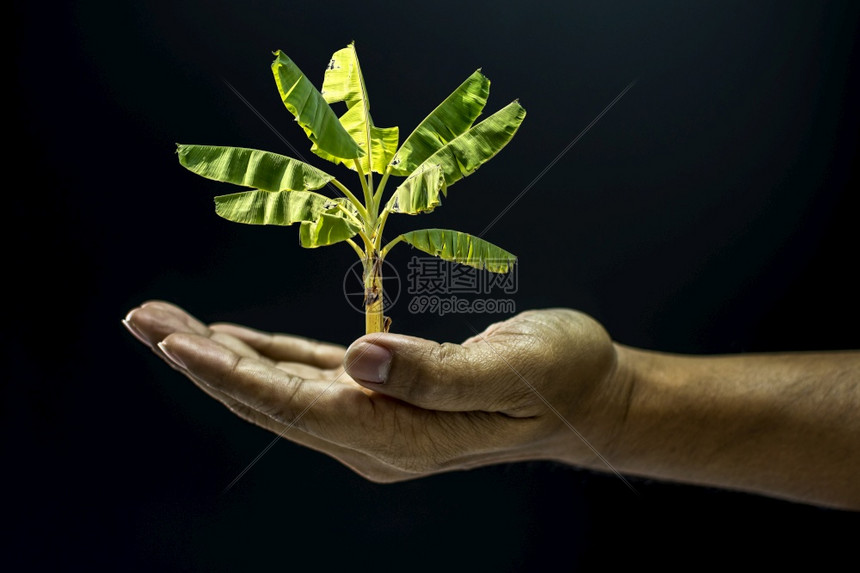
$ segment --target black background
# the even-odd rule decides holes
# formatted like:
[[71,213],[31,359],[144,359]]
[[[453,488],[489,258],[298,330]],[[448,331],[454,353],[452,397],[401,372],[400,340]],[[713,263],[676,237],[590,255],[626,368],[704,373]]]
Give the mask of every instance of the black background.
[[[363,319],[343,301],[341,278],[355,256],[348,247],[302,251],[294,229],[247,227],[214,216],[211,197],[229,189],[186,172],[176,162],[174,142],[248,146],[289,154],[287,147],[225,84],[230,82],[288,141],[325,169],[280,101],[270,74],[271,50],[283,49],[319,84],[330,53],[355,39],[378,126],[400,125],[404,135],[479,65],[493,81],[488,113],[518,97],[530,114],[512,143],[477,175],[458,184],[433,215],[392,220],[392,232],[430,225],[478,233],[633,79],[638,83],[484,236],[520,256],[517,310],[566,305],[593,314],[621,343],[666,351],[702,354],[860,347],[857,258],[858,10],[856,2],[438,2],[414,3],[173,0],[169,2],[14,3],[11,23],[12,90],[6,107],[7,181],[3,202],[7,293],[2,411],[4,560],[23,570],[56,563],[63,569],[242,571],[299,568],[533,570],[592,570],[606,567],[730,565],[856,562],[857,515],[756,496],[632,478],[635,495],[616,477],[538,462],[480,469],[387,486],[366,482],[332,459],[286,442],[276,443],[227,494],[220,493],[270,442],[273,436],[238,419],[166,367],[124,331],[119,321],[130,308],[149,298],[171,299],[206,321],[226,320],[348,344],[363,331]],[[392,311],[395,331],[456,342],[503,316],[411,315],[403,304]],[[400,246],[389,259],[402,271],[412,253]]]

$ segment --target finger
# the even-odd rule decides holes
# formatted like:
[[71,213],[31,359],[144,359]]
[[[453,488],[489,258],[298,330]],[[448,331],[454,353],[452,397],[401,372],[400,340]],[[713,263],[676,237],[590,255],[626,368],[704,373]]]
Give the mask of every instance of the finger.
[[159,300],[151,300],[144,302],[141,306],[141,308],[156,308],[161,309],[167,312],[171,312],[182,317],[185,322],[195,331],[200,331],[208,327],[202,322],[182,308],[170,302]]
[[392,466],[370,455],[335,444],[302,431],[294,427],[290,427],[252,408],[207,384],[176,362],[177,369],[184,374],[201,390],[225,406],[234,414],[244,420],[270,431],[280,437],[322,453],[334,458],[365,478],[382,483],[389,483],[417,477]]
[[[355,381],[377,392],[400,399],[426,409],[448,411],[473,411],[506,412],[518,405],[524,385],[514,383],[518,374],[511,362],[518,362],[522,349],[512,350],[504,340],[491,345],[485,343],[465,345],[441,343],[395,333],[364,335],[350,346],[345,356],[344,367]],[[509,353],[513,355],[509,360],[504,357]]]
[[155,301],[147,303],[129,312],[124,321],[127,327],[136,336],[146,344],[153,347],[173,332],[184,332],[209,335],[209,329],[202,323],[178,307],[159,301]]
[[213,331],[196,319],[175,305],[158,301],[152,301],[145,304],[129,313],[123,323],[132,334],[152,349],[154,353],[163,359],[172,367],[177,367],[164,353],[158,344],[171,333],[180,332],[193,333],[203,335],[229,348],[240,355],[265,361],[270,361],[261,356],[252,348],[240,340],[225,334]]
[[276,367],[292,375],[309,379],[321,378],[326,379],[333,379],[339,376],[341,381],[352,382],[351,377],[343,373],[341,369],[324,369],[299,362],[285,362],[272,362]]
[[260,355],[256,350],[245,343],[241,340],[224,333],[221,333],[210,329],[207,337],[211,340],[218,343],[243,357],[251,358],[273,364],[274,362],[266,357]]
[[[346,376],[329,380],[304,378],[262,362],[241,356],[227,348],[199,335],[176,333],[164,340],[160,346],[165,353],[185,369],[205,383],[264,414],[270,416],[286,425],[294,424],[297,428],[307,431],[324,434],[323,426],[330,423],[339,428],[341,424],[337,418],[337,401],[348,407],[350,399],[365,411],[370,411],[370,404],[361,404],[361,398],[368,398],[357,385],[345,382]],[[340,443],[344,442],[329,435],[320,436]]]
[[344,356],[345,348],[341,346],[290,335],[267,333],[253,329],[233,324],[220,323],[211,325],[213,330],[229,334],[241,340],[262,354],[276,361],[299,362],[322,368],[335,368],[341,365]]
[[[239,401],[206,383],[187,369],[184,365],[169,355],[159,346],[159,342],[173,333],[191,333],[203,335],[241,357],[271,362],[240,339],[226,333],[212,330],[177,306],[160,301],[150,301],[129,313],[123,322],[133,335],[152,348],[154,352],[175,369],[181,372],[209,396],[217,400],[239,417],[294,442],[333,457],[348,467],[366,478],[377,482],[388,483],[416,477],[370,455],[336,444],[289,426]],[[281,363],[276,366],[290,373],[306,376],[319,375],[321,371],[305,364],[291,363]]]
[[204,325],[174,305],[160,301],[150,301],[130,311],[122,322],[129,331],[174,369],[178,369],[176,365],[167,357],[157,344],[172,332],[192,332],[208,335],[212,333]]
[[[158,301],[145,304],[129,313],[124,322],[132,333],[151,347],[156,354],[173,366],[175,366],[164,354],[158,343],[173,333],[190,333],[205,336],[243,357],[255,359],[274,364],[272,360],[262,355],[254,348],[242,340],[223,330],[211,329],[175,305]],[[277,366],[296,375],[307,377],[319,377],[325,372],[318,368],[299,363],[282,363]],[[240,332],[251,329],[236,327],[232,330]]]
[[485,412],[454,413],[423,410],[379,394],[365,394],[358,385],[338,381],[303,379],[261,362],[242,357],[202,336],[191,334],[172,334],[160,345],[179,365],[202,383],[287,427],[306,433],[338,447],[360,452],[408,474],[425,474],[455,468],[463,455],[476,454],[488,459],[510,450],[530,435],[521,424],[532,421],[528,419],[515,421],[504,415]]

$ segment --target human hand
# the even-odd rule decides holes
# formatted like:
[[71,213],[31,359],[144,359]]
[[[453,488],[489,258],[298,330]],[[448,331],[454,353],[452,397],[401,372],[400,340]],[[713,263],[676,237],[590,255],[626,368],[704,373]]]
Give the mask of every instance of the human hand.
[[609,455],[626,410],[630,382],[618,372],[616,348],[600,325],[583,314],[565,309],[529,311],[490,326],[461,344],[441,343],[393,333],[364,335],[347,348],[288,335],[270,334],[231,324],[206,325],[170,303],[154,301],[132,310],[124,322],[134,335],[168,363],[240,417],[295,442],[330,455],[368,479],[379,482],[394,482],[445,471],[513,461],[551,459],[606,470],[604,455]]

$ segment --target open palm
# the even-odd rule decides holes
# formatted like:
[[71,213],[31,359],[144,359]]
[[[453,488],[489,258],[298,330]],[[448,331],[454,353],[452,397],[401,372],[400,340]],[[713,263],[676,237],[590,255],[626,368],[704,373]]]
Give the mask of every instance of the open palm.
[[[570,431],[569,417],[584,428],[593,426],[592,418],[583,414],[613,367],[612,346],[602,329],[583,315],[564,310],[532,311],[494,325],[461,344],[444,344],[392,333],[366,335],[347,348],[294,336],[266,333],[233,324],[204,324],[171,303],[153,301],[131,311],[124,322],[131,332],[173,367],[240,417],[300,444],[328,454],[369,479],[382,482],[398,481],[444,471],[518,460],[566,458],[572,445],[582,463],[593,462],[593,447]],[[556,356],[559,345],[567,349],[564,357]],[[570,348],[570,340],[576,339],[578,350]],[[566,383],[572,375],[576,384]]]

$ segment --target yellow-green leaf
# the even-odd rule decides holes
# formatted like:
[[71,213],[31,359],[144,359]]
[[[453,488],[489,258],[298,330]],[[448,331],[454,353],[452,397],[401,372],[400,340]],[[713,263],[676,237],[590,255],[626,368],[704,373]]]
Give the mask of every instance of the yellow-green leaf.
[[450,261],[497,273],[505,273],[511,270],[517,259],[514,255],[480,238],[461,232],[443,229],[423,229],[406,233],[400,236],[402,240],[431,255]]
[[443,146],[470,128],[482,111],[488,99],[490,87],[490,80],[478,69],[456,89],[420,123],[404,142],[391,161],[393,175],[406,176],[410,174],[431,155]]
[[220,216],[231,221],[247,224],[287,226],[297,222],[316,220],[327,209],[331,208],[333,200],[317,193],[305,191],[263,191],[255,190],[215,197],[216,213]]
[[206,178],[268,191],[303,190],[319,189],[326,185],[334,177],[308,164],[286,156],[259,150],[234,147],[177,144],[177,152],[180,164],[193,172]]
[[[374,172],[382,173],[393,156],[399,142],[399,131],[398,127],[386,128],[379,128],[371,125],[370,139],[371,143],[371,152],[363,156],[359,161],[365,174],[369,173],[368,166],[372,160]],[[340,120],[349,133],[359,144],[364,150],[365,133],[363,120],[356,120],[360,115],[360,108],[355,106],[343,115]],[[326,153],[316,146],[312,146],[311,151],[320,157],[336,164],[342,164],[355,171],[354,160],[345,160]]]
[[300,244],[306,248],[314,248],[329,245],[349,239],[356,235],[360,229],[357,225],[350,220],[338,209],[338,212],[330,211],[322,213],[313,221],[302,222],[299,230]]
[[[347,110],[339,119],[342,126],[365,153],[359,161],[365,174],[371,171],[383,173],[394,154],[399,141],[399,131],[397,127],[379,128],[374,125],[370,113],[370,104],[354,44],[350,43],[347,47],[335,52],[326,69],[321,94],[327,103],[345,102]],[[314,146],[311,151],[323,158],[336,163],[343,163],[354,170],[353,160],[348,161],[318,146]]]
[[361,157],[364,152],[346,131],[326,101],[293,61],[279,50],[274,53],[276,57],[272,64],[272,68],[278,90],[284,104],[296,119],[316,148],[335,157],[346,160]]
[[442,168],[437,165],[423,165],[402,182],[392,195],[387,205],[391,212],[398,213],[417,214],[423,212],[431,212],[441,203],[440,194],[445,195],[447,188]]
[[439,149],[423,162],[429,165],[440,165],[443,171],[448,186],[475,172],[483,164],[494,156],[512,139],[526,115],[526,111],[518,102],[514,101],[455,138]]

